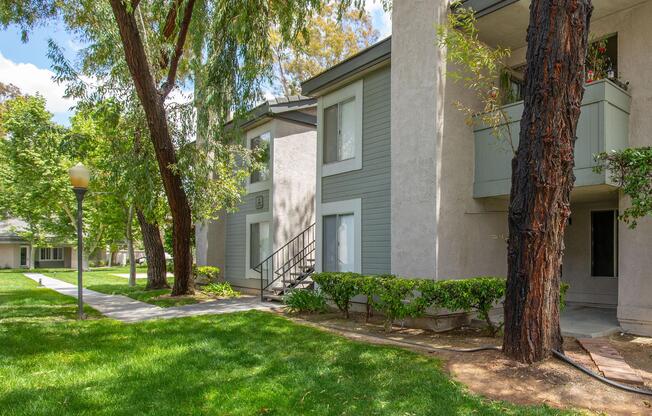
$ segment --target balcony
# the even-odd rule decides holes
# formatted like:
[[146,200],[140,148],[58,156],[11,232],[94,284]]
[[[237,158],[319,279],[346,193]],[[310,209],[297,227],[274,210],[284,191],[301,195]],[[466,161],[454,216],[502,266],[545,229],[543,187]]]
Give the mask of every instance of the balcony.
[[[596,173],[592,170],[596,165],[594,155],[601,152],[622,149],[628,147],[628,129],[631,97],[627,92],[608,80],[602,80],[587,85],[582,104],[582,109],[577,130],[577,140],[575,144],[575,187],[598,185],[613,185],[607,172]],[[490,127],[478,126],[474,129],[475,151],[475,168],[473,194],[474,198],[504,196],[509,195],[511,183],[511,160],[513,155],[507,139],[504,134],[499,138],[494,136]],[[515,148],[518,144],[520,121],[523,110],[523,101],[503,107],[510,121],[509,125]]]

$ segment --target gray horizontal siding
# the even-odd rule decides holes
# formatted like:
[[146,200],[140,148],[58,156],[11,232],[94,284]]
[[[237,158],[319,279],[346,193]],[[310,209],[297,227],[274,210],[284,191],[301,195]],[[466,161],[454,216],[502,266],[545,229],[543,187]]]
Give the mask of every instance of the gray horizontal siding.
[[362,169],[322,178],[321,198],[323,203],[358,198],[362,199],[362,272],[369,274],[389,273],[391,269],[390,198],[390,81],[390,68],[383,68],[365,77],[363,83],[363,142]]
[[[248,194],[243,198],[243,202],[237,212],[227,214],[226,223],[225,269],[224,274],[226,279],[231,281],[245,279],[246,244],[246,216],[250,214],[269,212],[269,190],[259,192]],[[262,209],[256,209],[255,204],[255,199],[257,195],[262,195],[264,199],[264,205]]]

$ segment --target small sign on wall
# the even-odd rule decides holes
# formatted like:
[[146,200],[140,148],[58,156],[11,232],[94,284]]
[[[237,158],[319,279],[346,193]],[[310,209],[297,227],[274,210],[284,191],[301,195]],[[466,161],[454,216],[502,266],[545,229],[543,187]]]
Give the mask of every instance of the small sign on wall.
[[264,197],[261,195],[259,195],[255,197],[255,206],[257,210],[265,208],[264,207]]

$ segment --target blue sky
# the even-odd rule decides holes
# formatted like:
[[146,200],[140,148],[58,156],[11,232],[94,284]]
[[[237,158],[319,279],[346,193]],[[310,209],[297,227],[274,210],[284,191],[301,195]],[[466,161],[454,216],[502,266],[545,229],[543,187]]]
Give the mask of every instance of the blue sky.
[[[81,46],[70,33],[66,32],[61,22],[52,22],[47,25],[39,27],[30,32],[28,43],[21,42],[20,30],[16,26],[11,26],[4,30],[0,30],[0,82],[13,84],[17,86],[24,92],[30,94],[38,93],[46,98],[48,110],[54,114],[54,121],[66,125],[71,114],[70,108],[75,104],[74,100],[64,98],[65,86],[56,84],[52,79],[51,63],[47,56],[47,42],[51,38],[62,47],[67,58],[73,60],[76,53]],[[391,24],[389,13],[384,12],[378,0],[366,0],[366,8],[371,13],[374,26],[380,33],[381,39],[391,34]]]

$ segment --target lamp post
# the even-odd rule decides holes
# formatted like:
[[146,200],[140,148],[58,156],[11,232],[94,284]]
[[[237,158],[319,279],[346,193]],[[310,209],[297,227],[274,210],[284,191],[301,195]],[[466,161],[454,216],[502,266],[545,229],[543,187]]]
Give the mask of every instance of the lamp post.
[[83,288],[82,284],[83,264],[83,243],[82,228],[83,224],[82,217],[82,206],[84,196],[87,190],[90,177],[89,171],[83,164],[79,163],[69,170],[70,181],[77,199],[77,248],[78,262],[77,266],[78,270],[78,319],[84,319],[83,308]]

